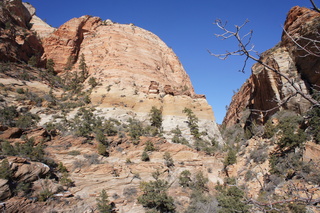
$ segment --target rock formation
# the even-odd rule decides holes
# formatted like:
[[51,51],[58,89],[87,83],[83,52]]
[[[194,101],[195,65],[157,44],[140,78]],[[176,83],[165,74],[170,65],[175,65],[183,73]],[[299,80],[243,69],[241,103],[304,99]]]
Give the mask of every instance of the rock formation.
[[[284,25],[284,30],[281,42],[273,48],[265,52],[261,55],[260,60],[279,71],[290,78],[299,89],[305,94],[309,94],[312,89],[320,85],[319,65],[320,61],[317,50],[315,41],[319,41],[319,37],[318,33],[320,29],[318,25],[320,14],[309,9],[296,6],[290,10]],[[289,109],[299,113],[303,113],[307,111],[311,105],[307,100],[296,94],[294,89],[287,80],[258,63],[252,67],[252,74],[240,90],[233,98],[223,123],[227,126],[231,126],[237,123],[255,120],[259,122],[263,123],[272,115],[276,112],[283,109]],[[246,109],[250,111],[248,118],[242,118]],[[300,48],[305,46],[306,50]]]
[[[117,24],[109,20],[103,21],[97,17],[83,16],[71,20],[61,26],[51,34],[43,35],[42,42],[44,49],[44,53],[42,57],[45,61],[52,58],[55,64],[55,69],[58,73],[73,72],[79,71],[80,55],[84,56],[90,77],[95,77],[100,84],[93,91],[91,97],[92,102],[103,111],[102,115],[109,117],[114,117],[121,120],[125,119],[132,115],[141,120],[148,120],[148,114],[152,106],[163,109],[163,129],[168,132],[178,126],[187,132],[186,115],[182,112],[185,107],[192,109],[199,118],[199,126],[201,130],[207,132],[208,136],[222,143],[220,135],[213,113],[204,96],[195,94],[193,87],[189,78],[178,58],[174,53],[159,37],[148,31],[130,24]],[[65,69],[70,60],[73,66],[70,71]]]

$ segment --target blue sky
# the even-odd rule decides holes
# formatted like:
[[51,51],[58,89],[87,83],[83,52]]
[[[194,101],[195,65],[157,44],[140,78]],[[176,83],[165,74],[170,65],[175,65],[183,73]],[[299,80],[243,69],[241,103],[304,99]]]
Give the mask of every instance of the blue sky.
[[255,50],[261,53],[277,44],[280,40],[283,26],[286,16],[291,7],[298,5],[307,7],[311,7],[309,0],[270,0],[266,1],[258,0],[222,0],[218,1],[210,0],[106,0],[57,0],[53,1],[43,0],[28,0],[36,8],[38,16],[54,27],[58,27],[72,18],[87,15],[97,16],[103,19],[107,19],[124,24],[133,23],[137,26],[152,32],[161,38],[176,53],[190,77],[197,94],[206,94],[208,103],[212,106],[217,122],[221,123],[226,112],[225,106],[230,104],[233,92],[238,90],[250,75],[252,62],[248,63],[245,74],[238,72],[242,67],[244,58],[234,56],[224,61],[210,55],[207,50],[216,53],[223,53],[227,50],[231,51],[237,49],[237,44],[231,40],[223,40],[216,38],[214,34],[222,32],[212,23],[217,19],[228,21],[228,25],[232,30],[233,25],[240,25],[247,19],[251,21],[244,27],[245,33],[252,29],[254,33],[252,42],[255,46]]

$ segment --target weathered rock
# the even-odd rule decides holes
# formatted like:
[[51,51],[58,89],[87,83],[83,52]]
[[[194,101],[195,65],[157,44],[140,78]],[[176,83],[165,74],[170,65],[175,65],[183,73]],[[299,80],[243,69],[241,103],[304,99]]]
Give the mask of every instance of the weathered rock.
[[4,179],[0,179],[0,201],[4,200],[10,197],[12,194],[10,189],[8,180]]
[[13,172],[13,178],[19,181],[20,182],[31,182],[39,179],[40,178],[45,176],[50,170],[50,168],[46,165],[42,163],[38,162],[30,162],[26,161],[22,163],[20,162],[12,161],[11,163],[10,159],[11,160],[9,157],[10,168]]
[[55,194],[61,191],[62,187],[60,184],[56,183],[51,179],[41,179],[34,181],[32,185],[32,192],[33,190],[32,196],[37,197],[44,191],[48,190],[51,194]]
[[320,162],[320,145],[312,142],[307,142],[305,145],[305,150],[303,154],[303,160],[306,162],[312,161],[317,163]]
[[4,131],[0,136],[1,139],[7,139],[16,138],[20,138],[23,132],[22,129],[15,127],[11,128],[10,128]]

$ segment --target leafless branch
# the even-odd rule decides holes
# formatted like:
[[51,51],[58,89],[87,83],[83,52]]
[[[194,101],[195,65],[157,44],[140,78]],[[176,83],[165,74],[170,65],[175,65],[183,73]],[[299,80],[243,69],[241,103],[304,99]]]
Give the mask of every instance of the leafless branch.
[[[295,37],[291,35],[283,28],[283,30],[288,37],[293,41],[296,46],[305,52],[305,55],[299,57],[305,57],[311,55],[318,57],[320,57],[320,49],[318,45],[320,44],[320,42],[316,40],[308,38],[301,36]],[[303,46],[297,41],[301,41],[302,40],[307,41],[307,43]],[[310,46],[316,49],[318,51],[313,51],[308,48]]]
[[320,10],[316,5],[313,0],[310,0],[311,4],[312,4],[315,11],[320,12]]
[[[245,56],[244,66],[241,71],[244,72],[244,69],[247,62],[250,59],[260,64],[268,70],[272,71],[286,80],[291,86],[294,89],[295,93],[300,95],[307,100],[314,106],[320,106],[320,103],[316,100],[310,95],[303,92],[295,82],[295,81],[285,74],[284,74],[277,69],[269,65],[253,55],[252,53],[257,53],[254,51],[254,47],[252,44],[250,50],[249,48],[252,37],[252,30],[243,37],[240,36],[240,31],[249,21],[247,20],[240,26],[235,25],[235,31],[231,31],[226,28],[226,23],[223,25],[221,20],[216,20],[214,24],[218,26],[223,32],[222,34],[216,34],[217,38],[222,38],[223,40],[231,38],[235,38],[238,43],[238,50],[232,51],[228,51],[224,54],[214,54],[209,51],[210,54],[214,56],[224,60],[231,56]],[[301,49],[307,49],[303,48],[300,44]],[[311,54],[310,50],[307,54]],[[245,41],[246,37],[249,40]]]

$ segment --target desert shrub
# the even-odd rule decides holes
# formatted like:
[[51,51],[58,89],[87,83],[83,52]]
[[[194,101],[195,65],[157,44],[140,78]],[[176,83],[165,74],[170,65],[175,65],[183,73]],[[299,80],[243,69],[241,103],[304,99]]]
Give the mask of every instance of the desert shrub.
[[138,191],[137,190],[135,187],[130,186],[125,188],[124,189],[123,194],[127,199],[131,199],[136,197]]
[[117,133],[118,132],[116,126],[114,126],[118,124],[119,126],[118,121],[111,119],[109,119],[105,121],[103,127],[105,133],[109,136],[115,136]]
[[250,207],[246,204],[245,199],[245,194],[243,190],[239,187],[235,185],[227,186],[229,185],[225,185],[223,186],[219,185],[215,188],[219,191],[218,192],[217,198],[219,205],[220,208],[218,212],[225,213],[244,212],[242,213],[249,212]]
[[48,189],[49,188],[44,188],[40,193],[39,192],[38,199],[41,203],[42,202],[46,201],[53,196],[53,192]]
[[214,213],[218,212],[218,202],[216,198],[215,197],[208,194],[205,194],[198,191],[192,191],[191,196],[191,200],[189,205],[184,213],[206,213],[211,212],[209,213]]
[[38,63],[38,60],[36,56],[34,55],[30,57],[28,61],[28,64],[33,67],[36,67]]
[[202,139],[196,139],[194,144],[194,148],[198,151],[204,151],[207,155],[211,155],[214,154],[217,149],[216,145],[214,144],[216,143],[213,144],[210,142],[206,140]]
[[160,212],[164,212],[168,213],[171,212],[175,212],[175,208],[174,201],[172,197],[167,195],[167,191],[169,187],[169,186],[168,182],[163,180],[159,179],[157,175],[153,175],[155,178],[156,176],[155,181],[144,182],[144,181],[140,183],[140,186],[142,193],[138,198],[138,202],[141,204],[146,208],[156,210]]
[[162,121],[163,121],[162,117],[162,113],[161,109],[158,109],[154,106],[152,106],[152,107],[149,114],[151,126],[153,126],[157,128],[159,132],[161,131]]
[[99,164],[101,163],[99,157],[99,155],[95,154],[84,154],[83,156],[86,158],[88,166],[89,165],[95,164]]
[[85,57],[83,53],[80,55],[79,68],[81,72],[80,73],[80,77],[79,79],[82,84],[88,77],[89,76],[87,66],[85,61]]
[[3,107],[5,108],[0,109],[0,121],[2,125],[13,127],[16,125],[15,118],[18,117],[19,114],[16,107],[14,106],[9,106],[7,107]]
[[255,172],[254,172],[250,170],[248,170],[245,174],[245,178],[244,176],[245,181],[251,181],[254,177],[256,175]]
[[187,116],[188,121],[187,121],[189,129],[190,129],[191,135],[195,136],[194,137],[194,138],[199,139],[201,135],[199,131],[198,120],[199,122],[199,120],[191,109],[187,108],[184,108],[184,110],[182,112],[186,114]]
[[97,150],[98,148],[98,154],[101,155],[106,156],[107,154],[107,146],[101,143],[99,143],[98,146]]
[[172,139],[173,144],[174,143],[178,143],[186,145],[189,145],[189,143],[182,135],[182,133],[178,126],[176,126],[176,128],[172,130],[171,129],[171,133],[175,134],[174,135]]
[[165,161],[165,165],[168,167],[173,167],[174,166],[174,162],[172,157],[170,153],[169,152],[165,152],[163,156],[163,157]]
[[32,127],[34,127],[36,124],[40,119],[40,117],[38,115],[30,113],[29,111],[28,113],[19,116],[16,122],[16,126],[20,128],[25,129]]
[[7,180],[11,179],[12,175],[12,171],[10,169],[10,165],[7,159],[3,159],[0,165],[0,179],[7,179]]
[[267,148],[262,145],[259,146],[255,149],[250,152],[250,159],[254,159],[252,160],[256,163],[260,163],[258,164],[264,163],[267,159],[268,157]]
[[152,142],[148,140],[145,145],[145,146],[144,150],[148,152],[149,151],[155,151],[155,148],[153,142]]
[[289,203],[288,205],[288,209],[289,209],[291,213],[305,213],[307,212],[306,205],[302,203]]
[[97,204],[97,208],[100,213],[112,213],[113,211],[113,206],[109,204],[108,196],[105,190],[106,189],[103,189],[100,194],[99,196],[96,200]]
[[67,168],[64,166],[62,162],[59,162],[58,166],[57,167],[57,171],[59,171],[61,173],[68,172]]
[[2,142],[1,143],[1,154],[6,155],[13,156],[17,155],[17,151],[14,147],[14,146],[11,145],[9,141],[4,141]]
[[54,68],[55,64],[53,60],[54,59],[48,59],[46,63],[46,68],[48,73],[53,74],[55,74],[55,72]]
[[98,82],[97,82],[95,77],[91,77],[88,82],[88,84],[92,87],[90,88],[95,88],[98,84]]
[[68,154],[69,155],[76,156],[81,154],[81,152],[77,150],[71,150],[73,151],[69,151]]
[[224,165],[225,167],[229,165],[235,164],[236,162],[237,157],[236,156],[236,151],[233,149],[229,149],[229,150],[224,160]]
[[189,170],[185,170],[181,172],[179,176],[179,184],[183,187],[190,187],[192,182],[191,177],[191,172]]
[[21,182],[17,183],[17,184],[13,191],[16,196],[18,195],[27,196],[32,190],[32,186],[30,182]]
[[59,181],[61,185],[68,187],[68,188],[74,186],[74,182],[73,180],[69,178],[69,176],[68,172],[63,172],[61,176]]
[[129,136],[135,141],[139,141],[140,139],[140,135],[141,137],[144,133],[144,130],[141,122],[135,119],[130,118],[128,122],[129,122]]
[[141,160],[144,161],[150,161],[150,158],[147,152],[144,150],[141,156]]
[[18,94],[24,94],[25,92],[23,88],[17,88],[16,91]]
[[78,169],[79,168],[80,169],[86,166],[87,165],[87,161],[85,160],[77,160],[73,161],[73,169]]
[[208,190],[207,184],[208,182],[208,178],[204,177],[203,171],[202,173],[201,171],[196,174],[194,179],[192,183],[192,187],[194,191],[196,191],[203,192]]

